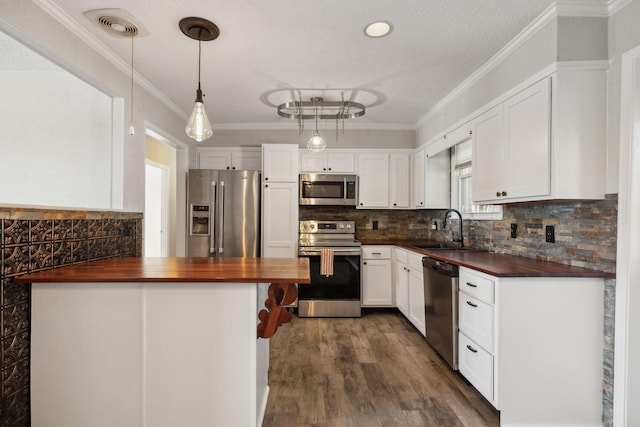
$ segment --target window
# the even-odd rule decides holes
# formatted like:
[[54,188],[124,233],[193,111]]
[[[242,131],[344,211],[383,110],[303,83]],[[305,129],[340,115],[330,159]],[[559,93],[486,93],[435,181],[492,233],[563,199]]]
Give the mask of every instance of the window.
[[484,205],[474,204],[472,200],[472,184],[471,140],[452,147],[451,156],[452,174],[451,178],[452,186],[452,206],[460,211],[465,219],[484,219],[489,220],[502,219],[502,207],[499,205]]

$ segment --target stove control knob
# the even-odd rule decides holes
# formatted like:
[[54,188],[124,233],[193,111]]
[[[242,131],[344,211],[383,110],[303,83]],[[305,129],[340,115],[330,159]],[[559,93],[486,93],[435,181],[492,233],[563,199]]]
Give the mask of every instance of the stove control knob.
[[314,229],[316,227],[314,226],[316,225],[312,224],[310,225],[311,229]]
[[340,225],[339,223],[339,228],[342,229],[346,228],[345,227],[345,225],[341,223]]
[[308,228],[308,224],[303,224],[303,229],[307,230],[306,229]]

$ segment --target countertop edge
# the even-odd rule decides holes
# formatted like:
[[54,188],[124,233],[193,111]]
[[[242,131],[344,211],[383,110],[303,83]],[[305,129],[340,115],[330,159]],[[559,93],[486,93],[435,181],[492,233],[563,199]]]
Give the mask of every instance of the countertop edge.
[[37,283],[280,283],[284,284],[289,283],[307,284],[311,282],[308,258],[221,258],[217,259],[172,257],[168,258],[136,258],[112,258],[93,261],[40,271],[18,276],[14,280],[16,284]]
[[[492,276],[508,278],[541,277],[572,278],[592,278],[615,279],[616,275],[613,273],[549,261],[542,261],[515,255],[491,253],[487,251],[440,251],[436,252],[414,247],[412,244],[423,243],[413,240],[376,240],[358,239],[364,247],[368,245],[373,246],[377,245],[394,246],[442,261],[478,271]],[[496,257],[504,257],[503,260],[515,262],[522,264],[529,264],[531,268],[524,268],[520,271],[507,271],[496,266],[487,265],[496,262]],[[532,266],[546,266],[551,267],[552,271],[539,271]],[[476,260],[462,260],[466,257],[473,256],[477,258],[487,258],[480,262]]]

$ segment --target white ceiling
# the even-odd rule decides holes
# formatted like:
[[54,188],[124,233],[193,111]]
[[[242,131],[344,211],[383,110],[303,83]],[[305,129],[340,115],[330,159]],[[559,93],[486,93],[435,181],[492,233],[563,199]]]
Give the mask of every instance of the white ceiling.
[[[296,89],[302,90],[303,100],[319,95],[328,100],[339,100],[343,90],[346,98],[366,105],[366,115],[350,121],[349,126],[381,128],[412,129],[423,116],[467,77],[495,54],[552,4],[552,0],[211,0],[52,0],[40,0],[50,7],[62,9],[76,26],[91,34],[126,63],[130,63],[130,39],[113,36],[82,15],[87,10],[102,8],[120,8],[129,11],[149,34],[135,38],[135,68],[137,73],[166,96],[185,117],[192,108],[197,84],[198,42],[183,35],[178,27],[179,20],[188,16],[204,17],[217,24],[222,34],[217,40],[202,43],[202,88],[205,94],[205,105],[214,128],[264,128],[289,126],[296,128],[295,121],[279,117],[276,112],[276,105],[292,100]],[[386,20],[392,24],[393,31],[386,38],[372,39],[364,35],[364,26],[376,20]]]

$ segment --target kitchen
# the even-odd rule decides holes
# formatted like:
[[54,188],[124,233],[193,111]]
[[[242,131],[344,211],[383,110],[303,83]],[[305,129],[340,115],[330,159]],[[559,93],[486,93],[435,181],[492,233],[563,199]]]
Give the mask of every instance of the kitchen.
[[[623,180],[618,184],[618,150],[624,154],[626,141],[617,117],[624,116],[622,82],[623,53],[640,44],[640,39],[634,29],[639,6],[637,1],[625,2],[591,2],[608,4],[608,9],[596,16],[592,13],[582,21],[558,6],[559,17],[547,17],[547,25],[530,30],[537,36],[524,37],[512,45],[511,55],[503,54],[504,65],[493,72],[485,70],[489,85],[478,75],[446,103],[414,128],[401,130],[350,129],[359,119],[347,121],[345,134],[339,134],[338,144],[332,145],[333,137],[326,137],[332,149],[412,151],[430,142],[436,143],[468,115],[480,107],[507,92],[556,60],[608,60],[607,139],[606,197],[599,201],[506,203],[503,207],[503,219],[490,221],[465,221],[464,235],[470,246],[495,248],[506,253],[527,255],[532,251],[559,261],[616,273],[616,232],[615,226],[618,209],[623,220],[630,221],[626,208],[629,202],[622,198]],[[90,219],[108,219],[114,216],[119,220],[141,222],[141,199],[144,175],[139,165],[144,162],[144,128],[150,128],[155,136],[184,141],[184,146],[175,144],[180,171],[197,165],[197,148],[182,137],[186,120],[157,102],[147,91],[136,88],[133,119],[136,130],[136,136],[121,135],[122,141],[114,146],[116,163],[113,188],[106,187],[100,191],[109,200],[96,202],[72,200],[61,205],[59,201],[28,200],[1,209],[3,221],[19,218],[39,219],[36,213],[19,214],[19,208],[29,205],[68,207],[99,207],[98,212],[91,212]],[[65,16],[59,13],[55,19],[43,9],[56,10],[49,2],[26,3],[3,0],[1,16],[2,30],[41,51],[113,96],[124,97],[121,107],[126,113],[121,128],[129,129],[129,73],[118,69],[59,23]],[[440,227],[444,211],[395,209],[388,205],[386,209],[353,209],[348,211],[357,228],[359,238],[371,239],[420,237],[445,241],[449,239],[448,231],[431,229],[435,220]],[[309,122],[302,136],[295,129],[287,132],[270,129],[223,129],[214,131],[215,138],[204,143],[206,147],[229,147],[229,152],[242,151],[240,145],[259,147],[263,144],[283,143],[303,146],[314,126]],[[619,294],[612,292],[621,285],[619,280],[608,282],[606,301],[605,343],[610,347],[605,359],[605,421],[612,422],[616,398],[625,394],[624,379],[613,381],[613,308],[619,301]],[[572,31],[576,31],[599,53],[571,51]],[[3,259],[3,280],[30,269],[23,263],[16,268],[6,255]],[[3,399],[8,396],[13,398],[11,407],[20,407],[18,398],[25,389],[23,379],[18,385],[3,392]],[[306,208],[299,211],[300,219],[312,219],[312,215],[335,215],[331,208],[310,211]],[[557,243],[553,245],[544,242],[545,225],[555,225]],[[3,300],[5,314],[10,307],[18,317],[24,310],[22,305]],[[189,50],[189,64],[195,65],[195,46],[185,39],[184,47]],[[624,359],[616,352],[616,376],[625,371]],[[633,242],[621,242],[634,228],[619,233],[617,245],[633,246]],[[217,96],[210,88],[206,108],[213,108]],[[186,219],[177,215],[175,229],[186,229]],[[123,231],[124,238],[141,237],[141,231],[134,227],[135,232]],[[323,134],[332,135],[335,129],[332,122],[320,129]],[[510,239],[511,223],[518,224],[518,238]],[[190,100],[195,79],[185,79]],[[184,182],[177,182],[177,198],[183,197]],[[119,235],[115,232],[99,237],[107,242]],[[179,253],[185,249],[177,240],[172,249]],[[203,53],[219,41],[203,43]],[[580,24],[586,21],[595,32],[586,31]],[[625,404],[618,404],[618,416],[623,416]],[[203,57],[203,63],[215,62],[215,58]],[[145,13],[135,14],[145,24]],[[20,242],[11,242],[12,254]],[[626,268],[632,268],[635,258],[631,258]],[[135,54],[144,55],[144,51],[138,46]],[[541,50],[543,58],[530,54]],[[624,340],[616,340],[616,347],[624,345]],[[593,41],[602,35],[603,30],[605,41]],[[204,87],[211,79],[203,75]],[[488,87],[490,94],[478,93]],[[33,157],[32,164],[43,161]],[[121,50],[128,53],[128,43]],[[598,50],[603,44],[605,54]],[[630,157],[620,156],[621,162]],[[275,107],[268,112],[275,115]],[[16,296],[20,302],[26,297]]]

